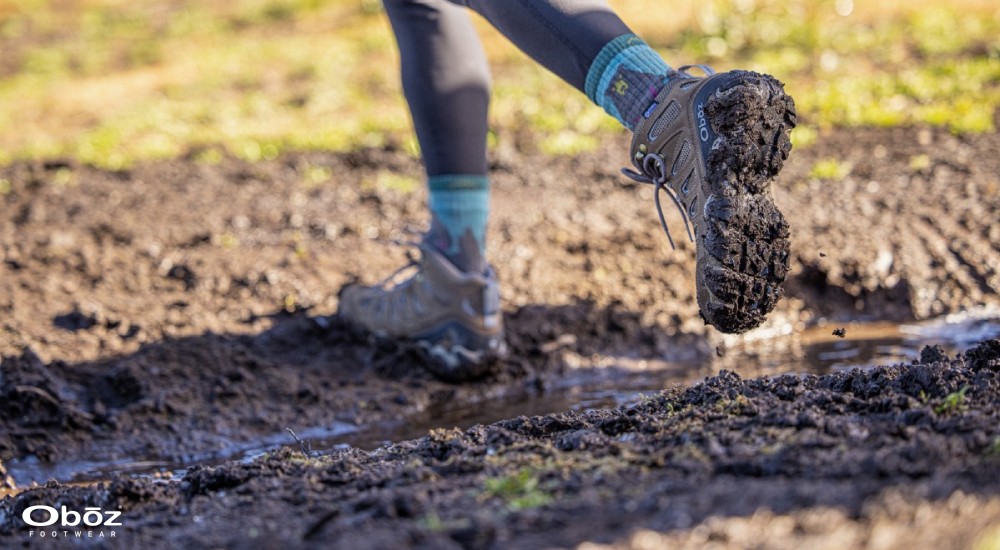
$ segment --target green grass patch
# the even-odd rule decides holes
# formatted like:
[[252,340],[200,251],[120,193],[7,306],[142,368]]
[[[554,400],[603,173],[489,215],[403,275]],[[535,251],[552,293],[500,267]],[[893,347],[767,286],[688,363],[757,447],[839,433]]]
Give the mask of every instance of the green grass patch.
[[527,468],[507,476],[495,478],[487,478],[484,482],[483,498],[500,498],[505,502],[509,509],[516,511],[540,507],[553,501],[550,495],[539,488],[538,472]]
[[847,177],[850,173],[853,166],[849,163],[841,161],[835,158],[827,158],[818,161],[813,165],[810,171],[810,177],[815,179],[824,180],[841,180]]
[[940,403],[934,407],[934,412],[939,415],[943,415],[957,413],[963,411],[966,405],[965,402],[969,386],[963,386],[960,390],[951,393],[944,397]]

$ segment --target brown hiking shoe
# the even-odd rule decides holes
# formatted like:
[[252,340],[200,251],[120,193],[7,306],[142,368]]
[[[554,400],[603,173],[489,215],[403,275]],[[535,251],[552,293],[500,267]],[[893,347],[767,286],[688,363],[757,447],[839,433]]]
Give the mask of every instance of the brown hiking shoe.
[[409,268],[415,269],[412,276],[390,287],[389,280],[376,285],[347,285],[340,293],[338,316],[376,336],[412,342],[424,358],[429,371],[443,378],[455,381],[473,379],[487,374],[492,364],[506,353],[502,315],[499,306],[499,290],[495,272],[491,267],[483,274],[461,272],[442,254],[426,244],[420,244],[421,258],[401,268],[396,275]]
[[668,82],[635,130],[631,152],[637,172],[625,170],[626,175],[656,187],[655,200],[661,223],[670,238],[659,201],[659,190],[666,190],[680,210],[687,224],[693,225],[696,248],[696,284],[700,313],[706,322],[727,333],[742,333],[761,324],[783,293],[782,285],[789,267],[789,226],[772,201],[770,183],[780,170],[792,147],[788,137],[796,119],[793,99],[785,94],[781,83],[770,76],[746,71],[735,71],[719,74],[701,65],[708,77],[692,77],[683,66]]

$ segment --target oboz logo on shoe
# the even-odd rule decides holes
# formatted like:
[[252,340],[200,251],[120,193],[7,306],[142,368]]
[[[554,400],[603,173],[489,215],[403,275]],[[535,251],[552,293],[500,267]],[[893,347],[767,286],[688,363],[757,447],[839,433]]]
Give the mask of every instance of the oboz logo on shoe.
[[[83,513],[67,509],[64,505],[59,509],[44,505],[35,505],[24,510],[21,517],[26,524],[35,527],[45,527],[54,526],[58,521],[61,527],[75,527],[79,526],[96,527],[101,526],[116,527],[123,525],[117,521],[122,512],[114,511],[103,511],[97,507],[86,507]],[[36,510],[40,513],[35,514]]]
[[709,131],[707,127],[707,123],[704,112],[704,104],[700,102],[697,106],[697,114],[700,138],[702,142],[707,142],[709,138]]

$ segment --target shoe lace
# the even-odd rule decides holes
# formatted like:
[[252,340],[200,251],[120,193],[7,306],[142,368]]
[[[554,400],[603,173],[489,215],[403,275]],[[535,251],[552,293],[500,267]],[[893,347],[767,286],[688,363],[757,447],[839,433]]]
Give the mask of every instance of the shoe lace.
[[[665,220],[660,199],[660,190],[665,191],[680,212],[690,241],[695,241],[691,229],[691,222],[685,206],[677,195],[675,191],[666,185],[671,179],[671,175],[667,170],[665,157],[658,153],[648,153],[643,156],[641,173],[628,168],[622,168],[622,174],[637,182],[654,185],[654,202],[661,225],[673,250],[677,250]],[[674,75],[694,77],[686,71],[692,68],[699,68],[707,75],[712,75],[716,73],[712,68],[705,65],[685,65],[674,71]]]
[[665,185],[670,179],[665,168],[665,160],[662,155],[655,153],[645,154],[643,161],[643,174],[627,168],[622,168],[622,173],[636,182],[654,185],[654,202],[661,225],[673,250],[677,249],[670,233],[662,208],[660,197],[660,190],[664,191],[672,200],[681,214],[690,240],[694,240],[690,227],[690,221],[685,208],[675,192],[669,187]]
[[[419,249],[421,243],[396,239],[374,239],[379,243],[389,245],[406,247],[407,262],[378,282],[368,288],[378,291],[380,295],[378,299],[379,309],[383,311],[383,315],[394,316],[402,309],[410,309],[411,294],[408,290],[419,272],[420,260],[413,253],[413,249]],[[390,286],[393,281],[397,280],[402,273],[415,268],[419,270],[409,277]]]
[[[376,239],[376,242],[389,245],[406,247],[405,254],[406,252],[407,262],[377,283],[373,286],[382,288],[384,292],[391,292],[386,288],[390,282],[394,280],[402,273],[412,268],[420,266],[420,260],[413,255],[413,250],[421,248],[419,242],[396,239]],[[410,278],[394,287],[393,290],[408,283],[413,278]]]

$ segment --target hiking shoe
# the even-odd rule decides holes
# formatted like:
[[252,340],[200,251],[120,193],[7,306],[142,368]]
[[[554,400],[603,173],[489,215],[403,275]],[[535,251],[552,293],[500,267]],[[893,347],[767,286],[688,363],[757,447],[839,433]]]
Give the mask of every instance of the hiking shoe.
[[[497,278],[491,266],[482,274],[461,272],[442,254],[426,244],[420,244],[420,260],[413,260],[383,282],[372,286],[348,285],[340,293],[338,316],[376,336],[411,342],[425,360],[429,371],[447,380],[460,381],[481,377],[487,373],[494,362],[506,352]],[[415,270],[412,276],[390,287],[388,282],[409,268]]]
[[725,333],[742,333],[761,324],[783,293],[781,286],[788,272],[789,250],[789,226],[772,201],[769,184],[781,168],[791,149],[789,134],[796,120],[793,100],[784,93],[783,85],[772,77],[744,70],[717,74],[708,67],[699,66],[708,76],[696,77],[685,72],[691,67],[682,67],[659,93],[635,130],[631,150],[633,164],[639,171],[623,170],[630,178],[655,186],[655,201],[661,223],[672,245],[660,203],[660,190],[666,191],[683,215],[689,236],[696,242],[696,282],[698,303],[703,320]]

